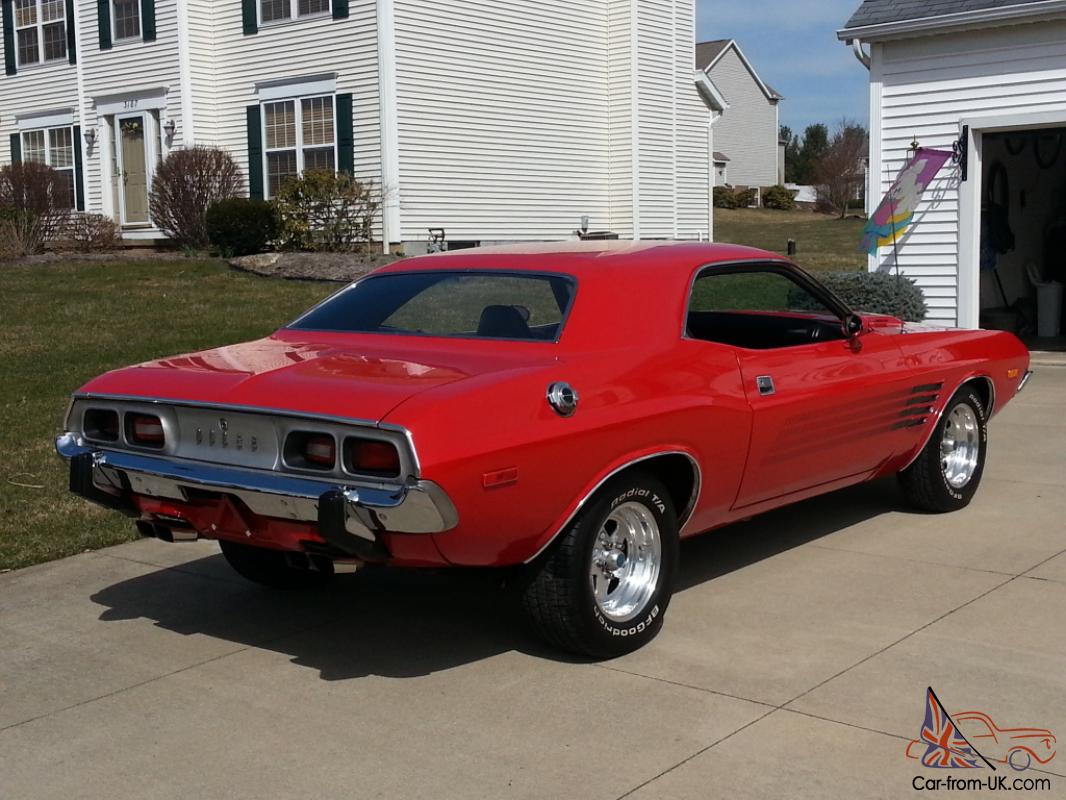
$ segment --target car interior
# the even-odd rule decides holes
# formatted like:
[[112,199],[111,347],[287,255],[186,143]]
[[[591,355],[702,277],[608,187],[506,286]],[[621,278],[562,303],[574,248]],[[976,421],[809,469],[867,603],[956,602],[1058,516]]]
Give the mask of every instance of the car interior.
[[690,338],[748,349],[762,350],[790,347],[825,341],[842,340],[846,338],[839,318],[811,313],[747,313],[735,311],[692,311],[688,317],[688,334]]

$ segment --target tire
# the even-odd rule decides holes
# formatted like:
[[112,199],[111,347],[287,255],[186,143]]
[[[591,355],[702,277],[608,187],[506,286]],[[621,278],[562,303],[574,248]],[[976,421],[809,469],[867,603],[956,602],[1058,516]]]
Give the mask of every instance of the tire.
[[[979,395],[973,387],[964,386],[951,399],[937,424],[932,436],[914,463],[898,475],[905,498],[913,505],[922,510],[935,513],[947,513],[961,510],[970,504],[981,482],[987,451],[987,420],[985,408]],[[961,446],[948,450],[951,441]]]
[[261,548],[224,540],[219,540],[222,553],[231,567],[240,575],[248,580],[271,588],[287,590],[307,589],[319,587],[329,582],[333,575],[332,563],[327,559],[319,559],[314,562],[317,569],[304,569],[290,566],[283,551]]
[[634,651],[649,643],[659,633],[675,586],[679,555],[678,519],[667,488],[657,479],[644,471],[633,470],[610,480],[530,570],[522,589],[522,609],[535,633],[549,645],[578,655],[609,659]]

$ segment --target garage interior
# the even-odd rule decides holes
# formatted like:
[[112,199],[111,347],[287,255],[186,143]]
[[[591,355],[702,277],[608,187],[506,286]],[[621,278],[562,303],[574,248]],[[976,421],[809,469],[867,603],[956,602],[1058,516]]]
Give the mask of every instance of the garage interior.
[[984,134],[982,150],[981,225],[981,328],[1010,330],[1020,335],[1033,350],[1066,352],[1066,326],[1063,319],[1063,286],[1066,282],[1066,127]]

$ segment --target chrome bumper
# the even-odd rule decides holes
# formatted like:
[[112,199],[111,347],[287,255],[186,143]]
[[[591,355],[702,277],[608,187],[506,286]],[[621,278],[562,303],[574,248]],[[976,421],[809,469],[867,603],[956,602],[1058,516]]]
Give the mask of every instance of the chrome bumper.
[[1026,387],[1034,376],[1034,372],[1032,370],[1028,370],[1023,377],[1019,385],[1017,390],[1017,394],[1020,394]]
[[237,497],[256,515],[318,524],[323,537],[335,544],[328,534],[345,533],[374,543],[378,532],[421,534],[444,532],[455,528],[459,520],[454,506],[442,488],[429,481],[412,481],[398,489],[348,485],[287,475],[111,450],[84,444],[76,435],[68,433],[56,438],[57,453],[71,463],[71,490],[91,500],[120,509],[130,494],[188,502],[188,490],[214,491]]

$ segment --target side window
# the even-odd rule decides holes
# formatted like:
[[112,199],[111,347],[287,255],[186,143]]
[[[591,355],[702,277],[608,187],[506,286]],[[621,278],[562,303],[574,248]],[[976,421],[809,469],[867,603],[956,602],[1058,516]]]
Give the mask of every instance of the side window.
[[719,270],[711,268],[697,278],[693,288],[688,317],[688,334],[692,338],[752,349],[768,349],[803,345],[811,342],[844,338],[840,321],[835,312],[814,294],[783,272],[754,268],[735,271]]

